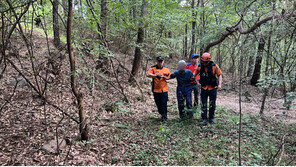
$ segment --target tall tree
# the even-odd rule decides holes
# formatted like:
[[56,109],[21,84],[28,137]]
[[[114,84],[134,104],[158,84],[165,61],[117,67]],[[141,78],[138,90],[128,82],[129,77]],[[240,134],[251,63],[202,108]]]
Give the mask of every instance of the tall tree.
[[184,57],[187,58],[188,52],[187,54],[188,50],[188,41],[187,37],[188,31],[188,23],[186,22],[185,26],[185,30],[184,45],[183,47]]
[[[271,24],[271,28],[268,39],[267,46],[267,54],[266,58],[265,71],[265,76],[268,76],[269,70],[268,72],[269,66],[269,64],[270,60],[269,60],[271,52],[271,40],[272,32],[273,24]],[[262,115],[263,115],[264,108],[265,106],[265,102],[268,92],[269,89],[268,88],[264,88],[264,93],[263,93],[261,106],[259,114]]]
[[100,16],[101,24],[101,32],[104,38],[106,38],[107,27],[107,23],[108,7],[108,0],[101,0],[101,12]]
[[193,17],[192,26],[192,38],[191,45],[191,49],[189,57],[190,59],[190,57],[195,51],[195,35],[196,31],[195,33],[196,29],[195,31],[196,25],[196,19],[195,4],[195,0],[192,0],[191,6],[192,10],[192,19]]
[[140,17],[141,17],[138,25],[137,40],[137,46],[135,47],[135,51],[134,56],[133,65],[130,78],[129,77],[129,82],[133,82],[135,79],[134,77],[136,76],[139,70],[140,64],[142,60],[142,56],[141,45],[143,44],[144,40],[144,30],[145,32],[144,25],[144,18],[146,14],[146,8],[148,4],[148,0],[143,0],[142,3],[141,13]]
[[136,19],[137,15],[137,4],[136,0],[132,0],[131,3],[132,1],[132,13],[133,19]]
[[[206,24],[205,21],[205,1],[203,0],[199,0],[198,3],[200,3],[200,7],[202,10],[202,12],[200,16],[200,29],[199,33],[200,32],[199,34],[201,39],[204,37],[205,33]],[[204,51],[203,47],[204,47],[203,41],[200,41],[200,53],[201,55]]]
[[60,38],[59,27],[58,12],[59,4],[58,0],[54,0],[52,1],[53,11],[53,26],[54,40],[54,44],[58,49],[60,45]]
[[255,60],[253,55],[249,55],[248,69],[247,73],[247,77],[250,77],[254,69],[254,62]]
[[252,77],[250,81],[250,84],[254,86],[256,86],[256,83],[257,85],[259,78],[260,80],[261,69],[261,65],[263,53],[264,48],[265,44],[265,41],[263,37],[261,37],[258,45],[257,58],[256,56],[255,66]]
[[[108,6],[108,2],[107,0],[103,0],[104,2],[101,1],[101,12],[100,19],[102,23],[101,22],[101,25],[99,21],[96,21],[97,33],[98,31],[97,36],[99,43],[101,46],[101,50],[99,54],[99,57],[96,62],[96,69],[101,69],[104,73],[108,73],[108,64],[109,64],[107,56],[104,54],[107,52],[103,51],[108,48],[108,45],[106,41],[107,22]],[[92,15],[93,19],[98,20],[95,8],[93,5],[93,1],[89,0],[86,0],[86,2]],[[104,14],[101,13],[103,12]],[[103,27],[102,25],[103,23]]]
[[83,95],[84,94],[80,92],[77,85],[76,72],[75,58],[74,56],[72,42],[72,38],[71,34],[72,30],[73,10],[73,4],[72,0],[68,0],[68,12],[67,31],[67,48],[69,57],[70,65],[70,72],[71,70],[70,77],[72,91],[77,100],[79,115],[79,126],[81,136],[81,140],[88,140],[88,130],[85,113],[84,106]]

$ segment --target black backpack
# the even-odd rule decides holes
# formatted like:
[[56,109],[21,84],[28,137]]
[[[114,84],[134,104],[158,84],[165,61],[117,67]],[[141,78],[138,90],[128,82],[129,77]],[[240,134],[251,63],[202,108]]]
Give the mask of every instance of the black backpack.
[[[210,85],[214,87],[217,86],[218,86],[218,81],[216,77],[213,72],[213,66],[217,65],[215,63],[211,61],[208,66],[205,66],[201,64],[198,66],[201,67],[200,74],[200,78],[199,82],[201,85],[202,86]],[[205,67],[207,67],[207,72],[205,71]]]

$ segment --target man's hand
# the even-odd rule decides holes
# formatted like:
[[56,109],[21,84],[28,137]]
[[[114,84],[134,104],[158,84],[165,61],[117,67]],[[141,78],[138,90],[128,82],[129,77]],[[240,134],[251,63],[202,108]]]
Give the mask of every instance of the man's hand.
[[222,85],[219,84],[218,86],[218,90],[221,91],[222,89]]
[[164,76],[161,75],[156,75],[156,78],[160,79]]
[[190,83],[194,84],[195,86],[197,83],[197,82],[195,78],[193,77],[190,78]]

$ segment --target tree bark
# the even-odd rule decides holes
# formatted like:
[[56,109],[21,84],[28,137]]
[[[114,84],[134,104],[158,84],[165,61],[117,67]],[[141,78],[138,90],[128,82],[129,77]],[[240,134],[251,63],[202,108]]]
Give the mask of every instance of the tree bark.
[[107,27],[107,23],[108,7],[108,0],[101,0],[101,13],[100,17],[101,21],[101,32],[104,37],[105,39],[106,37]]
[[54,43],[55,47],[59,48],[60,46],[60,39],[59,28],[58,13],[59,4],[58,0],[54,0],[52,1],[53,11],[53,27],[54,39]]
[[221,46],[219,43],[217,50],[217,60],[218,64],[220,67],[221,69],[222,67],[222,61],[223,59],[221,53]]
[[240,51],[239,68],[239,129],[238,133],[239,137],[238,146],[239,162],[239,166],[243,165],[242,164],[241,155],[241,141],[242,125],[242,106],[241,104],[242,100],[241,96],[242,98],[242,79],[243,71],[242,73],[243,60],[243,56],[245,51],[244,50],[244,42],[243,45],[240,46]]
[[68,12],[67,31],[67,46],[69,58],[70,65],[71,85],[72,91],[77,100],[79,115],[79,127],[81,138],[81,140],[88,140],[88,129],[86,121],[84,106],[83,95],[79,90],[77,84],[76,76],[75,75],[76,71],[75,58],[73,53],[72,40],[71,34],[72,30],[73,10],[73,0],[68,0]]
[[145,32],[144,25],[144,19],[146,12],[146,7],[148,3],[148,1],[147,0],[143,0],[142,3],[141,20],[139,23],[138,33],[137,38],[137,45],[135,49],[134,59],[133,61],[133,65],[130,78],[129,77],[129,82],[131,83],[135,81],[135,78],[139,70],[142,59],[142,55],[141,46],[144,40],[144,30]]
[[[102,1],[101,5],[104,5],[100,7],[105,9],[100,9],[106,12],[102,15],[100,15],[101,22],[103,20],[104,23],[104,19],[106,24],[104,28],[101,26],[99,21],[96,22],[97,27],[97,31],[101,33],[97,33],[97,37],[100,44],[102,46],[101,49],[98,60],[96,62],[96,69],[100,69],[104,72],[102,73],[108,73],[109,66],[107,65],[109,64],[107,56],[104,56],[104,49],[106,49],[108,48],[108,44],[106,41],[107,20],[108,9],[107,6],[108,5],[107,0],[103,0],[106,1],[103,3]],[[96,12],[92,3],[94,2],[90,0],[86,0],[86,2],[94,19],[97,20],[96,13]]]
[[[205,4],[204,0],[199,0],[198,3],[200,3],[200,6],[202,10],[202,12],[200,16],[200,24],[199,29],[200,29],[199,33],[200,37],[198,38],[202,39],[203,39],[203,38],[205,34],[205,26],[206,28],[205,21],[205,10],[204,8]],[[204,52],[204,43],[200,41],[200,49],[199,51],[201,56]]]
[[183,47],[184,51],[184,57],[187,58],[188,52],[187,54],[188,50],[188,41],[187,37],[188,31],[188,23],[186,22],[185,26],[185,30],[184,45],[184,49]]
[[259,78],[260,80],[261,69],[261,65],[263,53],[264,48],[265,44],[265,41],[263,37],[261,37],[259,42],[257,55],[255,63],[255,66],[252,77],[250,81],[250,84],[254,86],[256,86],[256,83],[257,85]]
[[253,72],[254,68],[254,62],[255,60],[253,55],[250,55],[249,58],[248,66],[247,77],[250,77]]
[[[265,73],[265,77],[268,76],[269,72],[268,68],[269,69],[270,62],[269,64],[270,61],[269,58],[270,60],[271,48],[270,50],[271,45],[271,41],[272,31],[273,26],[271,23],[271,29],[269,35],[267,46],[267,53],[266,60]],[[264,112],[266,98],[268,94],[269,88],[270,87],[266,88],[265,87],[263,95],[262,100],[261,106],[259,114],[262,115],[263,115],[263,110]]]
[[195,35],[196,19],[196,12],[194,11],[195,9],[195,0],[192,0],[191,6],[192,10],[192,16],[194,20],[192,22],[192,38],[191,45],[191,49],[189,57],[190,60],[190,56],[195,52]]
[[129,13],[130,15],[132,20],[134,21],[136,19],[137,15],[137,1],[135,0],[130,0],[129,4],[130,8],[129,9]]

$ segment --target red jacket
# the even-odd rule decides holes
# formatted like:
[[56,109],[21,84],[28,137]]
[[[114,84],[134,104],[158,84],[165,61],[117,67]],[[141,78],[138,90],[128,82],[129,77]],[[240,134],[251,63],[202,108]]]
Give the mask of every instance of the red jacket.
[[[198,63],[195,65],[191,64],[193,63],[188,63],[190,64],[187,64],[186,69],[190,70],[190,72],[191,70],[194,75],[194,73],[196,68],[198,67],[199,63]],[[198,82],[200,79],[200,75],[199,74],[195,77]]]

